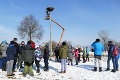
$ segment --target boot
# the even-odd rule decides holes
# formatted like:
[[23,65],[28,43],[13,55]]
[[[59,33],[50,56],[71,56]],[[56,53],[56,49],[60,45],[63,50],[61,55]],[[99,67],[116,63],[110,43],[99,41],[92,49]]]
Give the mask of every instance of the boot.
[[118,67],[116,70],[117,71],[119,71]]
[[66,69],[65,71],[62,73],[66,73]]
[[113,68],[111,72],[116,72],[115,68],[114,70]]
[[40,69],[37,69],[37,73],[41,72],[40,71]]
[[64,73],[64,71],[60,71],[59,73]]
[[96,72],[97,71],[97,67],[93,67],[95,68],[91,71],[95,71]]
[[102,67],[99,67],[99,72],[102,72]]
[[104,71],[110,71],[110,69],[108,68]]

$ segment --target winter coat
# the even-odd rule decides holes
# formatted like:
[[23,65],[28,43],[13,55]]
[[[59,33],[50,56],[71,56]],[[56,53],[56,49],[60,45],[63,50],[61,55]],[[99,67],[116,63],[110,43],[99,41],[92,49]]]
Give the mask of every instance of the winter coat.
[[109,47],[108,52],[108,57],[115,56],[113,54],[113,50],[114,46],[112,43]]
[[78,58],[78,52],[79,54],[78,48],[76,51],[75,49],[74,55],[75,53],[75,58]]
[[34,60],[34,50],[31,46],[30,44],[27,44],[25,47],[23,58],[23,61],[26,62],[32,63]]
[[89,49],[90,48],[86,47],[86,54],[89,54]]
[[86,57],[86,48],[84,46],[83,51],[82,57]]
[[9,45],[7,44],[1,44],[1,47],[2,57],[7,57],[6,51]]
[[1,47],[1,43],[0,46],[0,60],[2,57]]
[[74,55],[72,49],[68,49],[68,59],[73,59]]
[[66,59],[68,55],[68,47],[65,45],[60,48],[60,54],[59,52],[60,59]]
[[19,55],[21,55],[21,61],[23,61],[24,54],[25,46],[26,45],[22,45],[21,47],[20,45],[20,49],[19,52],[20,50]]
[[101,57],[103,50],[104,52],[104,47],[102,43],[98,42],[95,42],[90,45],[94,48],[94,55],[100,55]]
[[59,56],[59,48],[58,47],[54,50],[55,56]]
[[7,56],[7,61],[14,60],[15,60],[17,55],[16,52],[16,47],[13,45],[9,45],[9,47],[8,47],[6,52]]
[[42,59],[43,55],[41,51],[42,50],[37,50],[37,48],[34,52],[35,58],[38,62],[39,61]]
[[18,58],[18,53],[20,52],[20,48],[17,42],[14,42],[16,49],[16,53]]
[[43,57],[44,59],[49,58],[49,50],[47,45],[44,50],[44,54]]

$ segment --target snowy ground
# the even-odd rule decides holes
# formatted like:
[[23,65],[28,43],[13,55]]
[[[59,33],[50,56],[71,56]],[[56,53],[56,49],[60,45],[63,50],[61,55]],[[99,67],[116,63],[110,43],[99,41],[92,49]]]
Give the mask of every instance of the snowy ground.
[[[43,69],[44,64],[43,60],[39,63],[41,64],[40,67],[41,69],[40,74],[36,73],[35,65],[33,68],[35,76],[33,77],[32,77],[28,75],[25,77],[24,77],[21,75],[23,70],[23,69],[20,70],[16,72],[15,73],[14,79],[17,80],[120,80],[120,71],[118,71],[115,73],[109,72],[111,71],[106,72],[105,70],[106,66],[106,60],[108,59],[104,58],[103,57],[102,63],[103,67],[103,71],[101,72],[93,72],[92,70],[94,66],[92,65],[94,65],[93,58],[90,58],[90,62],[83,63],[81,62],[80,61],[79,65],[75,65],[75,61],[73,66],[69,65],[67,65],[67,72],[62,74],[59,73],[61,66],[61,64],[57,62],[56,63],[54,59],[51,60],[53,61],[49,61],[49,70],[48,72],[44,72]],[[10,80],[12,79],[8,79],[6,76],[6,72],[2,72],[0,69],[0,80]],[[111,70],[112,68],[112,61],[111,63]],[[119,59],[119,63],[120,65],[120,61]]]

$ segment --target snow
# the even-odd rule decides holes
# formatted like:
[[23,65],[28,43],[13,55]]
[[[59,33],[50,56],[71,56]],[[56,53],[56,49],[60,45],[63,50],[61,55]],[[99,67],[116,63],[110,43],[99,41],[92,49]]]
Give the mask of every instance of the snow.
[[[24,77],[21,75],[23,70],[24,69],[21,69],[16,72],[15,73],[14,79],[17,80],[120,80],[120,71],[118,71],[114,73],[110,71],[105,71],[107,64],[106,66],[107,62],[106,63],[107,59],[106,57],[102,57],[102,62],[103,70],[102,72],[96,71],[98,72],[93,72],[92,70],[94,66],[94,59],[92,58],[90,58],[90,61],[85,63],[82,63],[82,61],[77,65],[75,65],[75,61],[74,60],[74,65],[67,65],[67,72],[65,73],[61,73],[63,74],[59,73],[59,72],[61,68],[61,64],[59,62],[55,62],[55,60],[53,57],[51,62],[50,60],[49,63],[49,71],[45,72],[43,69],[44,64],[44,60],[43,59],[40,63],[40,73],[36,73],[36,68],[34,63],[33,69],[34,73],[34,77],[32,77],[29,75],[28,75],[25,77]],[[8,72],[5,72],[0,69],[0,80],[11,80],[13,79],[9,79],[6,77],[7,73]],[[111,66],[111,70],[113,68],[112,61],[110,62]],[[120,61],[119,59],[119,63],[120,65]]]

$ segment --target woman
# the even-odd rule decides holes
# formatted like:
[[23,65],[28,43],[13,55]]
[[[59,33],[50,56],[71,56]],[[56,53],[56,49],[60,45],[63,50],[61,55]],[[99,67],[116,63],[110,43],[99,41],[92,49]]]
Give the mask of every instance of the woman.
[[60,54],[61,64],[61,69],[60,73],[66,73],[66,62],[68,54],[68,48],[66,44],[66,42],[63,42],[61,48],[60,47],[60,52],[59,56]]

